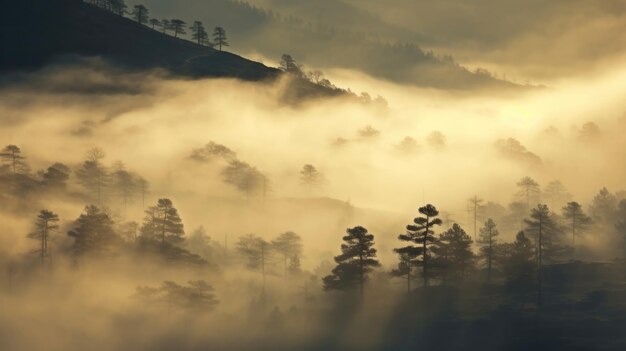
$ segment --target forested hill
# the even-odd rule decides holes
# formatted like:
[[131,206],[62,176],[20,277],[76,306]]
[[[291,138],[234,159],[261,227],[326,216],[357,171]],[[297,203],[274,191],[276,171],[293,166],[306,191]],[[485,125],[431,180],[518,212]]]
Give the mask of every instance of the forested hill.
[[[207,23],[228,27],[230,37],[240,53],[259,53],[266,57],[278,57],[284,53],[290,54],[299,61],[323,70],[338,68],[362,71],[368,75],[397,83],[450,90],[497,89],[518,89],[519,85],[499,78],[485,69],[474,68],[470,70],[445,53],[437,53],[420,46],[424,43],[433,42],[426,35],[387,25],[374,14],[361,11],[356,7],[347,5],[345,1],[327,0],[175,0],[144,0],[140,2],[149,8],[153,17],[160,18],[178,17],[183,18],[193,18]],[[439,33],[433,32],[427,35],[436,37]]]
[[[279,76],[282,71],[225,51],[219,51],[208,46],[198,45],[190,41],[165,34],[127,18],[85,3],[80,0],[21,0],[6,6],[3,16],[8,17],[0,22],[0,32],[2,36],[3,49],[0,58],[0,72],[39,68],[54,60],[70,56],[96,56],[104,58],[114,64],[131,69],[163,68],[175,74],[193,78],[214,77],[229,77],[253,81],[270,80]],[[344,90],[317,85],[305,79],[295,78],[292,83],[288,98],[327,96],[334,96],[344,94]]]
[[9,5],[9,18],[0,25],[3,36],[4,48],[0,66],[4,70],[41,66],[50,60],[61,55],[72,55],[101,56],[131,67],[149,68],[160,67],[191,76],[234,77],[249,80],[258,80],[275,77],[279,74],[278,70],[227,52],[222,52],[184,40],[167,35],[123,17],[76,0],[22,0]]

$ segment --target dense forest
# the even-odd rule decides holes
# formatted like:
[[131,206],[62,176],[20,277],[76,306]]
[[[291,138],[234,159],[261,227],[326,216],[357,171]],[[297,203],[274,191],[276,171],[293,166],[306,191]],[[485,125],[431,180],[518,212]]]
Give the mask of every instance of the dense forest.
[[623,35],[605,41],[607,33],[619,33],[626,8],[616,0],[600,4],[583,0],[550,2],[427,0],[315,0],[24,0],[11,3],[0,26],[0,176],[0,351],[203,350],[622,350],[626,348],[626,140],[625,66],[621,58]]
[[[318,233],[336,238],[337,246],[334,262],[327,260],[303,267],[301,260],[309,250],[307,241],[289,228],[273,235],[250,233],[228,233],[222,238],[210,236],[211,223],[190,229],[184,224],[185,213],[176,208],[176,201],[151,188],[149,180],[129,169],[121,160],[107,165],[105,152],[97,147],[86,151],[83,163],[69,166],[52,160],[46,169],[32,171],[26,151],[13,144],[2,148],[1,189],[2,213],[29,214],[33,223],[30,231],[10,234],[28,239],[27,250],[0,258],[4,267],[3,294],[22,294],[45,279],[49,283],[106,270],[108,275],[128,275],[127,265],[131,263],[133,274],[149,274],[161,283],[148,286],[138,284],[129,298],[137,308],[197,315],[219,311],[222,304],[245,303],[249,311],[237,311],[237,317],[256,321],[267,320],[266,328],[282,333],[293,328],[306,335],[315,327],[317,337],[332,348],[337,347],[332,330],[341,330],[353,318],[379,318],[391,314],[388,331],[378,330],[384,340],[400,348],[445,344],[455,349],[457,343],[480,344],[481,338],[465,334],[470,327],[482,334],[502,317],[520,324],[510,334],[518,338],[535,329],[527,344],[549,349],[552,342],[574,339],[569,332],[556,333],[550,323],[563,321],[565,309],[574,321],[581,318],[590,333],[616,322],[609,311],[616,313],[623,305],[623,286],[626,276],[623,257],[626,252],[626,193],[612,193],[603,187],[588,205],[577,202],[559,180],[542,186],[528,176],[515,183],[514,201],[506,206],[471,195],[466,202],[468,217],[463,227],[430,204],[420,205],[404,230],[370,233],[366,222],[335,233]],[[265,206],[270,188],[277,186],[257,168],[239,159],[235,150],[210,141],[205,147],[189,150],[189,162],[220,164],[216,175],[227,186],[237,190],[246,206]],[[316,188],[328,180],[311,164],[304,165],[298,175],[302,187]],[[84,202],[84,211],[64,219],[55,212],[66,202]],[[377,244],[380,237],[393,247],[394,260],[380,260]],[[424,331],[443,328],[463,339],[442,341],[436,334]],[[615,253],[615,259],[597,261],[598,251]],[[500,337],[494,337],[487,349],[502,347]],[[588,246],[599,238],[612,248]],[[223,280],[243,272],[251,272],[226,284]],[[143,209],[143,218],[130,215],[132,209]],[[391,305],[380,300],[383,295],[398,301]],[[221,289],[239,290],[235,296]],[[55,206],[43,208],[52,199]],[[375,328],[369,322],[362,328]],[[578,331],[576,338],[586,338]]]

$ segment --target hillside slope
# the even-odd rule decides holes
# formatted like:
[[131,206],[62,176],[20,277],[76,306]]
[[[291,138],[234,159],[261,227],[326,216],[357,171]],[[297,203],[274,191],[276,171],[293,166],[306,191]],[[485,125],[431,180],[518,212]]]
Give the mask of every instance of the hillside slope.
[[362,71],[371,76],[404,84],[445,89],[518,88],[518,85],[494,77],[484,70],[478,71],[469,70],[456,62],[449,56],[438,54],[425,50],[417,44],[426,41],[423,35],[385,25],[374,16],[342,2],[330,0],[312,1],[301,1],[278,0],[254,1],[254,6],[242,1],[224,0],[142,0],[155,18],[183,18],[203,21],[207,27],[222,26],[227,29],[232,44],[242,53],[261,54],[266,57],[277,58],[284,53],[288,53],[305,65],[323,69],[341,68]]
[[0,25],[5,49],[0,59],[0,69],[7,70],[41,66],[53,58],[64,55],[102,56],[119,64],[133,68],[166,68],[175,73],[201,77],[232,77],[250,80],[258,80],[276,77],[281,71],[230,53],[218,51],[160,33],[127,18],[121,17],[79,1],[69,0],[22,0],[23,2],[10,6],[11,13],[16,15]]

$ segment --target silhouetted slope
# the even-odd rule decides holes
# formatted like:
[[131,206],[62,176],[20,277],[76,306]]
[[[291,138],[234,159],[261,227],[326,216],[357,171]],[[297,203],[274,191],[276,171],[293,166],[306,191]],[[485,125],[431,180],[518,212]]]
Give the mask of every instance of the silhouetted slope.
[[128,19],[78,1],[70,0],[24,0],[18,4],[9,6],[9,12],[14,16],[2,25],[4,48],[0,66],[4,70],[20,68],[39,67],[57,56],[68,55],[101,56],[120,64],[131,67],[144,68],[162,67],[177,73],[195,77],[233,77],[251,80],[257,80],[276,77],[281,71],[227,52],[221,52],[161,33]]
[[340,1],[328,0],[304,0],[300,1],[278,0],[254,1],[254,3],[265,3],[262,7],[252,6],[244,1],[222,0],[178,0],[174,1],[144,0],[141,2],[151,10],[151,14],[159,18],[191,18],[203,21],[209,27],[218,25],[226,27],[230,38],[240,52],[259,53],[267,57],[278,58],[285,53],[291,54],[296,60],[308,66],[324,69],[342,68],[362,71],[371,76],[404,84],[445,89],[519,88],[516,84],[491,76],[488,72],[470,70],[456,62],[451,56],[434,54],[415,44],[425,42],[425,36],[384,24],[373,15]]

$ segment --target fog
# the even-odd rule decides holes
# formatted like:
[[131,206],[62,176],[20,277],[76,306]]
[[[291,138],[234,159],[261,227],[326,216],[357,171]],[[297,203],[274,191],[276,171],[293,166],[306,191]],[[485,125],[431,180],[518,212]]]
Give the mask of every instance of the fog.
[[[78,63],[52,66],[39,72],[9,77],[0,88],[0,143],[19,145],[34,176],[57,161],[73,169],[65,193],[19,193],[0,197],[0,260],[7,268],[0,295],[0,348],[8,350],[255,349],[331,348],[377,349],[396,305],[390,297],[402,296],[405,284],[400,281],[385,287],[386,272],[396,265],[397,237],[425,203],[433,203],[447,218],[441,231],[458,221],[470,234],[466,200],[474,195],[505,206],[516,200],[518,179],[529,175],[543,186],[557,178],[586,210],[602,186],[614,193],[624,189],[626,112],[623,84],[626,79],[626,65],[613,66],[596,75],[582,74],[546,82],[547,87],[515,92],[443,91],[396,84],[349,70],[327,70],[326,75],[338,86],[384,98],[387,104],[349,97],[287,103],[281,99],[288,77],[273,83],[242,82],[230,79],[182,80],[160,72],[126,72],[96,59]],[[112,259],[74,260],[70,252],[71,239],[66,234],[90,200],[73,177],[93,146],[105,151],[104,163],[110,167],[118,160],[151,183],[144,207],[153,206],[158,198],[171,198],[183,221],[187,237],[201,225],[217,246],[230,248],[230,266],[222,258],[219,269],[192,269],[120,255]],[[374,236],[382,265],[369,281],[366,301],[384,301],[353,313],[340,313],[351,306],[346,298],[321,291],[321,277],[329,273],[346,227],[365,226]],[[259,273],[246,270],[234,249],[237,238],[251,232],[269,240],[286,231],[296,231],[303,239],[302,269],[310,274],[288,279],[283,276],[280,257],[268,269],[266,296],[260,297],[261,281]],[[135,296],[137,286],[157,286],[167,280],[180,284],[201,279],[213,286],[218,305],[206,314],[142,302]],[[215,156],[201,161],[190,156],[211,142],[224,145],[267,178],[263,191],[248,196],[222,180],[225,160]],[[60,214],[60,228],[53,242],[53,267],[40,272],[29,253],[34,243],[27,237],[39,211],[45,208]],[[143,203],[137,195],[125,209],[113,194],[102,201],[119,221],[143,221]],[[609,230],[583,239],[593,259],[609,261],[619,254],[608,240]],[[315,187],[304,187],[299,173],[306,163],[323,173],[324,181]],[[501,230],[501,241],[512,241],[517,231]],[[343,327],[329,332],[328,325]],[[281,315],[271,312],[279,306]]]

